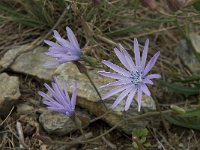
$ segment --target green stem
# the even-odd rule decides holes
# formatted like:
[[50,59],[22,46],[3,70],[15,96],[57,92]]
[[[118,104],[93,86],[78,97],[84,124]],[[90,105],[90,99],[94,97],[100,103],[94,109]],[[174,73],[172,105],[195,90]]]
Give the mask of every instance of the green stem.
[[104,106],[106,110],[108,110],[105,104],[102,99],[101,95],[98,90],[95,84],[89,75],[87,69],[84,65],[77,61],[75,61],[74,64],[76,65],[80,72],[81,73],[85,74],[86,76],[89,80],[91,84],[96,92],[100,99],[100,102],[103,103]]
[[87,139],[84,132],[82,128],[82,123],[80,119],[75,115],[73,119],[72,119],[74,122],[76,126],[80,131],[84,139],[84,140],[88,140]]

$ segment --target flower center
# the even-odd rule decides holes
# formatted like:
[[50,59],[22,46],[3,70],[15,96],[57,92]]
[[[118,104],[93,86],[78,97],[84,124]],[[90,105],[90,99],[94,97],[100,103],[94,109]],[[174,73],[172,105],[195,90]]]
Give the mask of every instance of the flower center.
[[131,73],[130,79],[131,77],[131,82],[136,85],[140,84],[141,82],[142,84],[143,77],[142,76],[142,72],[141,72],[137,70],[137,71]]

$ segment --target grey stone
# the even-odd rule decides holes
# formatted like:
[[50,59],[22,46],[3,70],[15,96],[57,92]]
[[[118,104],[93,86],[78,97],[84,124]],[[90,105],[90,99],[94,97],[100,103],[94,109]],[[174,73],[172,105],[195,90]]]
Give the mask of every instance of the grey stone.
[[0,60],[0,67],[3,68],[7,68],[13,61],[18,54],[23,52],[27,50],[26,49],[29,47],[26,45],[22,45],[24,46],[15,47],[17,48],[12,49],[5,53],[4,57]]
[[42,113],[39,117],[39,121],[42,126],[46,132],[47,131],[50,134],[54,134],[62,136],[63,135],[65,135],[77,129],[73,121],[67,116],[63,114],[49,111],[46,111]]
[[17,101],[21,95],[21,94],[19,90],[19,81],[18,77],[12,76],[7,75],[9,74],[3,73],[1,74],[0,75],[0,106],[0,115],[4,115],[8,113],[11,109],[17,102]]
[[[199,73],[200,71],[200,63],[198,59],[198,57],[200,58],[198,55],[200,55],[199,51],[200,47],[197,51],[197,44],[196,40],[192,40],[194,41],[192,43],[194,47],[196,50],[196,55],[194,52],[192,49],[193,48],[188,47],[186,40],[181,40],[179,44],[176,48],[175,50],[176,50],[178,54],[182,59],[183,60],[185,65],[188,66],[189,69],[194,73]],[[191,36],[194,38],[192,39],[195,39],[195,36]]]
[[[47,51],[47,48],[43,47],[39,47],[31,51],[24,52],[30,47],[26,45],[23,46],[19,47],[16,49],[12,49],[7,52],[1,60],[0,63],[0,67],[6,68],[12,61],[16,56],[18,56],[15,61],[10,67],[12,70],[21,73],[23,73],[35,76],[41,79],[47,80],[51,80],[53,72],[54,72],[55,68],[50,68],[46,69],[43,65],[45,62],[50,61],[53,59],[44,54],[45,51]],[[17,55],[21,53],[21,55],[19,56]]]

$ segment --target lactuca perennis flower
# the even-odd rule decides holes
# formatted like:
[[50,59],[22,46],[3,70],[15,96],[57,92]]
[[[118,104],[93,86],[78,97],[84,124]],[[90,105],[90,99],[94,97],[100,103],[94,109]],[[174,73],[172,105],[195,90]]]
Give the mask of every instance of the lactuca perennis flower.
[[43,41],[50,46],[48,50],[49,51],[45,53],[50,56],[51,56],[56,59],[55,60],[51,62],[47,62],[44,66],[48,66],[61,64],[66,62],[77,61],[81,58],[82,54],[82,50],[81,50],[78,42],[72,30],[68,27],[66,27],[67,35],[68,36],[68,40],[63,39],[60,35],[55,29],[54,32],[54,38],[55,38],[57,42],[55,43],[51,41],[47,40]]
[[52,87],[45,83],[44,85],[48,90],[50,94],[50,96],[46,94],[43,92],[40,91],[37,93],[45,99],[43,102],[47,107],[49,110],[62,113],[70,117],[74,117],[75,113],[76,98],[77,94],[77,82],[75,81],[73,88],[71,99],[68,94],[66,81],[63,82],[63,90],[61,87],[58,82],[57,78],[55,76],[54,78],[54,82],[52,82]]
[[119,86],[109,91],[107,94],[103,95],[102,99],[104,100],[120,92],[122,93],[117,97],[117,98],[113,104],[111,108],[115,108],[127,95],[125,106],[125,110],[126,112],[129,108],[131,104],[136,93],[137,93],[138,112],[141,108],[142,96],[142,92],[143,92],[148,96],[152,95],[151,94],[146,84],[153,84],[152,79],[162,77],[158,74],[153,74],[147,75],[154,65],[160,54],[159,50],[150,60],[145,67],[147,57],[149,42],[148,38],[145,43],[144,49],[142,54],[142,58],[140,55],[139,47],[137,39],[135,37],[134,41],[134,45],[135,63],[133,61],[131,57],[122,45],[119,45],[121,50],[121,52],[116,48],[114,48],[114,51],[118,58],[125,68],[123,68],[108,61],[104,60],[101,62],[104,64],[116,72],[116,73],[101,71],[98,73],[101,75],[115,79],[117,80],[115,81],[107,84],[101,87],[102,88],[106,88],[112,86]]

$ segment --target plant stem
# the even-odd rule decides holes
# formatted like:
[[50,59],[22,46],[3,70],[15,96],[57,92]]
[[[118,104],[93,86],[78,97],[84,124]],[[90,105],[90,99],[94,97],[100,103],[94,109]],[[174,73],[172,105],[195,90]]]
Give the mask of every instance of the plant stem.
[[84,65],[77,61],[75,61],[74,64],[76,65],[80,72],[81,73],[85,74],[86,76],[89,80],[91,84],[96,92],[100,99],[100,102],[103,103],[104,106],[106,110],[108,110],[105,104],[102,99],[101,95],[98,90],[95,84],[88,73],[87,69]]

